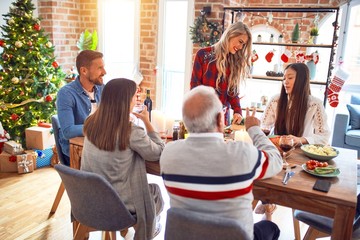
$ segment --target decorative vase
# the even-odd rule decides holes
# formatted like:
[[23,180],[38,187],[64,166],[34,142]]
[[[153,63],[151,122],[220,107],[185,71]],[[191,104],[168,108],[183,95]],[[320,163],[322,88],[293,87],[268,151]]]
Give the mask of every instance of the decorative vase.
[[310,80],[314,80],[315,79],[316,71],[316,65],[313,60],[311,60],[307,62],[306,65],[308,66],[309,70]]
[[314,43],[312,44],[317,44],[317,36],[313,36],[312,42]]

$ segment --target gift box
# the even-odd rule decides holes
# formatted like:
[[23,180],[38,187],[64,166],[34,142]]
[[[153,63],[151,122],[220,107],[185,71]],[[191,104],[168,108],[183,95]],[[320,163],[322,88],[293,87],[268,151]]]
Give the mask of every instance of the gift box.
[[50,148],[55,144],[55,141],[54,136],[52,132],[52,128],[38,127],[30,127],[25,130],[26,144],[27,149],[38,149],[42,150]]
[[17,169],[19,174],[25,173],[29,173],[34,171],[34,164],[32,154],[28,153],[29,154],[25,154],[17,155]]
[[17,172],[17,157],[14,155],[12,155],[4,151],[0,154],[0,172]]
[[[0,172],[17,172],[21,173],[18,170],[18,163],[24,160],[24,158],[29,162],[24,162],[27,164],[28,168],[29,171],[33,171],[36,167],[36,159],[34,153],[37,154],[33,151],[34,152],[29,152],[18,155],[12,155],[4,151],[0,155]],[[29,161],[31,161],[31,164],[30,163]],[[30,165],[32,166],[31,168]]]
[[54,153],[53,152],[52,148],[48,148],[43,150],[37,149],[33,149],[37,154],[36,164],[36,168],[42,168],[40,167],[50,166],[51,164],[51,160]]
[[18,143],[14,141],[6,141],[8,142],[4,142],[3,150],[8,153],[12,155],[15,155],[24,153],[24,151],[21,144]]
[[33,166],[34,170],[38,167],[36,167],[37,162],[37,158],[38,156],[37,152],[36,152],[33,150],[25,150],[25,153],[31,156],[33,162]]

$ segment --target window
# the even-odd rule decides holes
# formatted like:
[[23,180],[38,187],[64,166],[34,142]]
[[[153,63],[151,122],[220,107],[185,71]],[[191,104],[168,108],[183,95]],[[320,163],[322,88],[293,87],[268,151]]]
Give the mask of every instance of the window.
[[140,38],[139,29],[139,1],[135,0],[98,0],[99,10],[99,25],[100,23],[99,32],[99,50],[103,52],[107,74],[105,77],[105,82],[119,76],[131,79],[134,79],[134,71],[138,70],[139,60],[139,36]]
[[360,93],[360,82],[359,78],[360,72],[360,42],[356,40],[360,33],[360,0],[350,1],[350,4],[345,4],[342,8],[343,16],[341,20],[342,24],[339,32],[340,36],[339,48],[338,61],[343,61],[343,66],[347,71],[351,73],[350,78],[346,82],[345,89],[351,91],[356,90]]
[[191,21],[192,11],[189,11],[189,0],[165,0],[160,3],[159,41],[158,52],[157,91],[157,108],[163,111],[166,115],[176,119],[181,119],[181,111],[184,92],[189,88],[189,81],[190,74],[188,73],[191,63],[191,50],[189,40],[189,25],[188,21]]

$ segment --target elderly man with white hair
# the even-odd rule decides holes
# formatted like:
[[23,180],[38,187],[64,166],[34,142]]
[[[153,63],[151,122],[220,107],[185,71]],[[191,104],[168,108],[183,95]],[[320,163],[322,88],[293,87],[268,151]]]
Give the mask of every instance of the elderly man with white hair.
[[255,112],[251,113],[247,109],[246,113],[245,126],[254,144],[243,142],[225,142],[223,137],[224,117],[222,105],[213,88],[205,86],[198,86],[190,91],[185,97],[182,110],[184,123],[189,133],[189,138],[168,143],[161,155],[160,164],[163,180],[170,197],[170,206],[173,207],[186,209],[202,213],[209,214],[209,218],[214,215],[237,220],[247,232],[250,239],[267,239],[271,240],[278,239],[280,231],[276,224],[267,220],[263,220],[254,224],[252,209],[253,194],[252,189],[254,180],[268,178],[278,174],[282,168],[282,157],[277,149],[259,128],[260,120],[255,117]]

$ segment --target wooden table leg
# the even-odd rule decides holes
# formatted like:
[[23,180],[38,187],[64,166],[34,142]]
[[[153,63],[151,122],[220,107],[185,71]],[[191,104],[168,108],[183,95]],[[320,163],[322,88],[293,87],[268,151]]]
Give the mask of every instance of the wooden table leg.
[[354,208],[342,206],[338,206],[336,209],[335,213],[333,226],[331,238],[332,240],[336,240],[351,239],[352,233],[353,224],[355,213],[355,206]]

